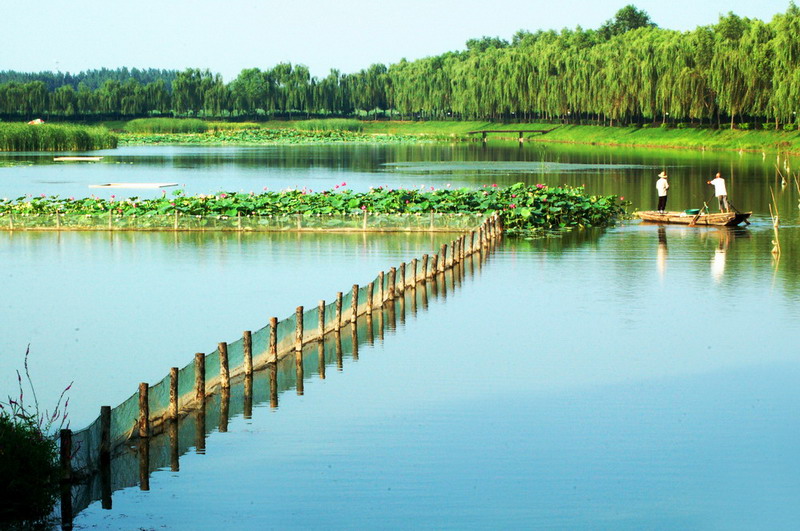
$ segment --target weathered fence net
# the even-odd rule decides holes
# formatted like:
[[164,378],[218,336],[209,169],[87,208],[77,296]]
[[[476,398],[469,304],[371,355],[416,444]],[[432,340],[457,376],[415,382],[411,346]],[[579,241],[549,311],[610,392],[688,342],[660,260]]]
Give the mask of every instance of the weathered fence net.
[[[470,225],[471,231],[450,243],[446,262],[432,255],[430,263],[427,255],[381,273],[369,284],[358,287],[355,294],[357,304],[353,305],[353,287],[342,291],[340,302],[336,296],[324,304],[324,319],[320,320],[319,308],[315,306],[302,312],[302,335],[299,347],[303,350],[321,345],[324,352],[337,330],[335,350],[329,346],[324,357],[333,357],[332,352],[357,348],[349,333],[337,333],[360,316],[371,315],[401,293],[440,274],[448,267],[453,267],[458,259],[487,249],[491,239],[500,233],[499,221],[494,216],[479,226]],[[177,382],[173,382],[171,374],[148,388],[147,403],[149,407],[148,422],[149,426],[164,428],[176,408],[171,403],[171,387],[176,384],[178,417],[191,419],[191,412],[202,405],[198,400],[198,394],[212,401],[220,398],[213,392],[223,384],[223,373],[232,378],[242,375],[250,367],[263,367],[270,363],[276,363],[298,348],[297,337],[300,331],[296,312],[277,322],[274,333],[270,323],[251,334],[252,339],[249,351],[241,338],[229,344],[222,344],[210,353],[203,355],[205,383],[202,389],[196,388],[196,360],[177,370]],[[126,448],[123,444],[140,431],[140,395],[137,391],[121,404],[111,410],[107,440],[104,447],[114,453],[116,459],[126,460],[125,452],[113,449]],[[89,426],[72,434],[72,469],[91,471],[97,470],[102,444],[101,417]],[[291,365],[277,365],[282,390],[297,383],[298,376]],[[220,351],[226,345],[228,371],[223,371],[223,358]],[[473,218],[464,216],[456,225]],[[131,464],[131,475],[136,470]],[[184,424],[181,430],[190,429]],[[371,324],[369,334],[373,333]]]

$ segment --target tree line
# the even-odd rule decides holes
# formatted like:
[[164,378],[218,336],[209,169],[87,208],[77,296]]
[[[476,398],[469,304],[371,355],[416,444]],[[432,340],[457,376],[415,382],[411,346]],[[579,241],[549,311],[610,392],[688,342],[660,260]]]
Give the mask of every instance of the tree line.
[[313,77],[306,66],[281,63],[270,69],[246,68],[229,84],[210,70],[190,69],[146,82],[133,77],[108,79],[94,89],[85,83],[50,86],[41,80],[0,82],[0,117],[123,118],[162,115],[255,119],[268,117],[386,115],[412,119],[547,120],[615,124],[671,123],[720,124],[763,123],[774,126],[795,122],[800,108],[800,9],[792,2],[785,13],[775,15],[769,23],[732,14],[720,16],[718,23],[683,32],[660,28],[635,6],[626,6],[598,29],[566,29],[559,31],[517,32],[511,41],[490,37],[469,40],[464,50],[389,65],[377,64],[348,75],[334,69],[324,78]]

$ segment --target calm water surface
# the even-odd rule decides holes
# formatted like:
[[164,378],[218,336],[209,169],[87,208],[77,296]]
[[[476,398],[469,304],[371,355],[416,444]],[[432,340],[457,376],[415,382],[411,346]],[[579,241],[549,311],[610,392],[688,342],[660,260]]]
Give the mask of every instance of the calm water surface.
[[[671,208],[695,208],[708,199],[707,178],[719,169],[727,176],[734,205],[755,212],[752,226],[734,230],[647,226],[632,221],[606,231],[581,231],[545,240],[506,240],[479,269],[473,266],[458,285],[430,293],[427,305],[387,323],[384,332],[344,355],[341,371],[326,345],[327,375],[321,379],[315,354],[308,354],[302,396],[294,388],[282,390],[278,409],[270,408],[263,378],[255,380],[253,410],[244,415],[240,392],[234,393],[223,430],[219,402],[210,404],[199,441],[189,425],[181,434],[180,471],[172,471],[154,448],[148,491],[139,490],[135,468],[112,469],[116,490],[110,511],[95,501],[75,519],[80,528],[392,528],[793,529],[799,517],[800,463],[795,444],[800,434],[797,337],[800,319],[798,196],[789,161],[774,155],[670,151],[641,151],[527,145],[521,148],[490,144],[486,149],[474,145],[241,148],[126,148],[108,153],[102,164],[58,165],[41,155],[3,155],[15,164],[0,168],[0,197],[36,193],[84,196],[93,181],[179,181],[189,192],[277,189],[293,186],[326,189],[342,182],[360,190],[373,186],[480,186],[486,183],[584,184],[591,193],[619,193],[641,210],[655,206],[655,173],[666,167],[672,176]],[[1,389],[12,388],[24,346],[32,342],[32,373],[52,395],[74,378],[75,429],[105,404],[114,405],[131,394],[139,381],[157,381],[174,365],[184,366],[194,354],[293,311],[373,278],[378,271],[433,250],[446,238],[416,237],[124,234],[2,234],[0,240],[3,283]],[[780,260],[771,256],[773,234],[767,207],[774,192],[782,218]],[[789,179],[783,187],[775,163]]]

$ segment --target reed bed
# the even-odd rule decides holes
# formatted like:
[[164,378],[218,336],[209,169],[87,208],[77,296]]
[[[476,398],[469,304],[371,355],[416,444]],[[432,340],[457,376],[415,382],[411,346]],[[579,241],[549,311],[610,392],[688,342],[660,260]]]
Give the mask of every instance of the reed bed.
[[185,133],[204,133],[209,130],[209,125],[205,121],[198,119],[158,118],[133,119],[125,125],[124,130],[129,133],[144,134]]
[[364,129],[363,123],[355,119],[318,119],[316,120],[310,120],[298,121],[295,125],[296,129],[306,131],[339,131],[362,132]]
[[117,147],[118,137],[105,128],[66,124],[46,124],[30,125],[26,123],[0,123],[0,151],[81,151],[113,148]]

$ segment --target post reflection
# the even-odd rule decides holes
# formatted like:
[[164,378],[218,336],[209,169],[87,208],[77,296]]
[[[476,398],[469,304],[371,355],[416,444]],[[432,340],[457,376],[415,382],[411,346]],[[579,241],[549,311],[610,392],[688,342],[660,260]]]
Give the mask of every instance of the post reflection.
[[[396,298],[377,303],[373,311],[359,316],[355,322],[330,330],[320,339],[305,345],[310,354],[317,353],[316,363],[304,364],[304,350],[294,350],[276,361],[271,355],[261,368],[255,366],[252,374],[241,374],[232,380],[230,389],[205,388],[205,378],[200,378],[200,383],[207,392],[191,397],[196,405],[193,410],[181,413],[176,421],[164,421],[152,436],[137,440],[133,451],[113,456],[113,466],[106,468],[107,477],[103,478],[104,488],[83,493],[85,501],[81,508],[102,497],[103,507],[111,508],[111,484],[117,489],[138,485],[141,490],[150,490],[149,476],[151,471],[168,468],[175,473],[180,471],[179,456],[194,449],[199,454],[205,454],[208,435],[213,431],[226,433],[233,418],[251,419],[258,412],[257,403],[268,403],[273,410],[278,409],[280,393],[295,390],[298,395],[304,395],[304,379],[316,373],[322,379],[326,378],[327,363],[334,364],[340,372],[347,360],[358,361],[362,342],[372,346],[378,338],[381,342],[406,322],[407,316],[416,317],[418,312],[425,312],[429,306],[445,302],[447,295],[462,286],[466,277],[480,271],[482,261],[488,257],[488,251],[463,258],[444,271],[437,272],[427,279],[413,273],[405,278],[410,282],[403,293],[396,292]],[[204,376],[204,367],[200,366],[199,373],[196,368],[196,389],[198,373]]]

